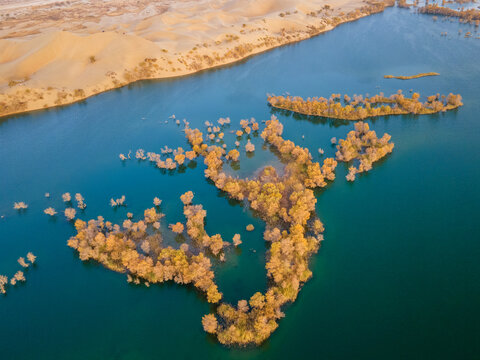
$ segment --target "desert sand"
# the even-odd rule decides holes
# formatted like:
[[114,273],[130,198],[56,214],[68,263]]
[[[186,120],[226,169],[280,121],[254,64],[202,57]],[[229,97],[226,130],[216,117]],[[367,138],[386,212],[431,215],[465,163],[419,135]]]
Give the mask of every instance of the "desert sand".
[[365,0],[167,0],[154,1],[140,0],[132,2],[121,0],[0,0],[0,116],[69,104],[99,93],[143,79],[156,79],[186,75],[202,70],[231,63],[260,52],[285,44],[302,40],[332,29],[339,24],[381,11],[394,3],[390,0],[375,1]]

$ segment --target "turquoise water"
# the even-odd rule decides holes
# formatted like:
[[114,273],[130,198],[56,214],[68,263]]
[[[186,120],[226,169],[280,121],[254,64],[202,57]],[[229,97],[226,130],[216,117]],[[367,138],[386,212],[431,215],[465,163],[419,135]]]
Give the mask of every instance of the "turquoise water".
[[[0,220],[0,274],[10,275],[19,269],[15,259],[32,250],[38,257],[38,265],[27,272],[27,283],[10,289],[0,300],[0,359],[290,359],[294,358],[347,359],[480,359],[480,205],[480,120],[480,40],[457,35],[458,30],[473,31],[473,26],[439,21],[401,9],[389,9],[383,13],[341,26],[333,31],[301,43],[276,49],[235,65],[176,80],[143,82],[66,107],[3,119],[0,123],[0,214],[6,217]],[[310,264],[315,277],[306,284],[295,303],[285,308],[286,316],[273,336],[259,348],[228,349],[202,331],[201,318],[211,307],[194,289],[168,284],[148,288],[129,285],[124,276],[92,263],[82,263],[65,242],[75,231],[61,216],[51,219],[42,213],[47,206],[63,209],[60,194],[82,192],[88,206],[79,216],[86,220],[102,214],[107,220],[121,221],[129,210],[139,216],[156,195],[163,199],[164,225],[184,220],[179,195],[188,190],[195,191],[195,203],[202,203],[207,211],[207,233],[220,233],[227,241],[238,231],[244,240],[239,251],[228,251],[226,264],[216,264],[217,282],[227,301],[235,302],[265,288],[263,223],[244,208],[229,201],[204,178],[202,161],[180,173],[164,173],[147,162],[120,162],[118,154],[139,148],[158,152],[163,145],[186,147],[181,130],[167,117],[187,118],[193,127],[203,127],[203,122],[229,116],[234,130],[242,118],[268,119],[273,111],[266,104],[265,93],[322,96],[338,93],[392,93],[398,89],[418,91],[422,94],[461,92],[465,105],[457,111],[429,116],[381,117],[369,122],[379,135],[388,132],[395,143],[394,153],[352,183],[345,181],[346,168],[342,163],[337,169],[337,180],[318,194],[317,212],[326,226],[325,242]],[[285,125],[284,137],[309,148],[318,160],[317,147],[324,148],[328,157],[335,152],[328,139],[345,137],[353,124],[275,113]],[[263,147],[257,136],[255,157],[241,156],[240,169],[229,170],[248,177],[264,164],[278,164],[278,159]],[[407,81],[382,79],[384,74],[411,74],[438,71],[442,76]],[[126,194],[128,208],[113,210],[108,199]],[[26,201],[30,208],[20,215],[12,209],[13,201]],[[248,223],[256,225],[252,233],[243,230]],[[232,135],[227,133],[227,143],[232,144]]]

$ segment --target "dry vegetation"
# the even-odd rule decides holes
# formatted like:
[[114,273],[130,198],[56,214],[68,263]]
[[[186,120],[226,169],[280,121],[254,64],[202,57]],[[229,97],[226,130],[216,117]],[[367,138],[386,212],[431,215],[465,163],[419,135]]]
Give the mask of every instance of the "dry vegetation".
[[342,105],[340,94],[334,94],[328,99],[322,97],[318,98],[317,97],[304,99],[300,97],[286,96],[269,96],[268,101],[271,106],[280,109],[295,112],[300,114],[347,120],[362,120],[370,117],[391,115],[412,114],[431,114],[454,109],[463,105],[461,95],[455,95],[451,93],[447,96],[437,94],[427,97],[426,101],[421,103],[419,93],[413,93],[411,98],[405,97],[400,90],[396,93],[386,98],[383,93],[370,97],[364,97],[361,95],[355,95],[351,98],[345,94]]
[[154,226],[163,214],[157,213],[155,208],[145,210],[143,220],[136,222],[125,220],[122,225],[113,224],[100,217],[96,220],[91,220],[87,223],[81,220],[76,220],[75,227],[78,233],[68,241],[68,245],[78,251],[80,259],[84,261],[91,259],[98,261],[106,267],[117,272],[127,273],[127,281],[139,284],[141,279],[146,285],[168,281],[173,281],[180,284],[192,284],[206,295],[208,302],[217,303],[222,297],[213,281],[214,275],[211,269],[211,262],[202,252],[197,255],[190,254],[182,249],[174,249],[170,247],[161,247],[161,235]]
[[[283,317],[282,306],[295,300],[302,285],[312,274],[308,267],[309,257],[318,250],[324,228],[322,223],[315,215],[315,197],[312,189],[325,186],[335,178],[334,172],[337,162],[331,158],[325,159],[322,165],[312,161],[312,157],[308,150],[282,138],[283,125],[273,116],[261,134],[266,143],[275,148],[285,164],[285,172],[280,176],[272,166],[266,166],[255,179],[240,179],[229,176],[221,170],[225,161],[236,161],[233,156],[221,146],[205,144],[203,133],[185,124],[185,135],[192,148],[192,159],[202,157],[206,166],[205,176],[232,199],[245,202],[268,224],[263,237],[270,245],[267,255],[266,269],[271,282],[269,289],[264,293],[257,292],[247,300],[240,300],[235,306],[221,302],[222,295],[215,283],[210,258],[225,260],[225,247],[231,244],[223,240],[220,234],[210,235],[205,231],[204,222],[207,214],[202,205],[193,203],[194,194],[190,191],[183,194],[180,198],[184,206],[186,225],[179,222],[169,225],[172,231],[181,235],[185,229],[190,242],[182,244],[179,249],[163,246],[159,220],[163,216],[156,208],[146,209],[142,220],[135,222],[127,218],[122,225],[113,224],[100,217],[87,223],[81,220],[75,222],[77,234],[68,241],[68,245],[78,251],[81,261],[95,260],[112,270],[125,273],[130,282],[147,285],[171,281],[181,284],[191,284],[204,294],[209,302],[219,304],[214,313],[204,316],[202,323],[206,331],[215,334],[221,343],[231,345],[261,344],[278,326],[278,320]],[[252,119],[242,121],[241,126],[246,133],[259,131],[258,123]],[[146,153],[142,150],[135,153],[140,160],[146,160],[148,156],[157,163],[160,154]],[[208,124],[211,131],[219,135],[225,121],[221,121],[219,127]],[[232,242],[236,246],[241,244],[240,235],[236,233]],[[250,231],[255,228],[250,224],[246,227]],[[179,150],[175,150],[177,155],[186,153]],[[71,201],[71,197],[65,195],[65,200]],[[160,205],[161,201],[157,199],[154,203]],[[170,149],[166,148],[165,153],[170,154]]]
[[405,80],[414,79],[431,76],[438,76],[441,74],[434,72],[428,72],[426,73],[420,73],[415,75],[405,76],[404,76],[384,75],[384,78],[388,79],[392,79],[392,78],[396,79]]
[[425,6],[418,9],[418,13],[427,14],[438,15],[450,17],[456,17],[461,19],[467,22],[476,22],[480,21],[480,10],[472,9],[456,10],[434,4],[426,4]]
[[[312,277],[308,261],[318,250],[323,237],[324,226],[315,213],[316,198],[313,190],[326,187],[329,182],[334,180],[337,161],[352,162],[346,179],[353,182],[357,174],[371,170],[374,163],[391,153],[394,146],[388,133],[379,138],[366,123],[357,122],[345,139],[338,140],[336,158],[325,158],[322,163],[315,162],[309,150],[283,138],[283,125],[272,115],[260,135],[264,142],[282,161],[284,168],[281,173],[271,166],[263,167],[254,178],[238,178],[227,174],[223,169],[225,162],[236,163],[240,155],[237,149],[227,150],[223,142],[224,126],[229,126],[230,119],[218,119],[218,125],[206,122],[206,134],[196,128],[192,129],[187,121],[183,121],[185,136],[192,150],[163,148],[159,154],[138,149],[134,157],[139,161],[150,161],[163,170],[174,170],[183,166],[185,162],[203,158],[205,177],[230,199],[248,207],[267,224],[263,236],[268,245],[265,267],[269,281],[266,292],[257,292],[235,304],[226,303],[216,283],[212,261],[226,261],[226,249],[231,245],[238,246],[242,243],[239,234],[235,234],[231,243],[223,240],[220,234],[209,235],[205,229],[206,209],[200,204],[195,204],[193,191],[188,191],[180,196],[186,221],[170,224],[169,228],[181,243],[178,248],[164,245],[163,236],[165,229],[161,228],[160,220],[164,215],[159,210],[162,201],[156,196],[153,200],[154,207],[145,210],[142,219],[133,222],[131,212],[121,224],[113,224],[100,216],[87,222],[79,219],[74,222],[77,233],[68,240],[68,246],[75,249],[82,261],[94,260],[111,270],[126,274],[128,283],[149,285],[172,281],[180,285],[191,285],[204,295],[207,301],[214,305],[211,312],[201,319],[205,331],[216,336],[220,343],[231,346],[259,345],[277,329],[279,320],[284,317],[283,308],[287,304],[295,301],[304,283]],[[354,107],[389,101],[412,112],[430,111],[434,108],[450,109],[462,105],[460,96],[451,95],[443,98],[438,95],[429,98],[426,105],[418,101],[419,95],[415,94],[408,100],[399,93],[387,98],[380,95],[369,98],[344,96],[344,101]],[[250,140],[250,135],[257,136],[260,130],[259,122],[252,118],[240,120],[241,130],[231,130],[237,137],[236,147],[244,136]],[[86,209],[85,198],[80,194],[63,193],[62,198],[67,207],[65,214],[68,220],[74,220],[76,214],[71,201],[76,200],[78,209]],[[315,99],[315,103],[334,105],[341,95],[335,93],[330,100]],[[18,272],[10,280],[11,285],[25,280],[23,272]],[[109,201],[113,207],[125,205],[125,196]],[[0,292],[4,292],[9,279],[0,275]],[[31,265],[23,257],[17,260],[24,269]],[[54,216],[57,212],[52,208],[47,208],[44,213]],[[36,260],[34,255],[29,253],[26,258],[32,263]],[[127,156],[120,154],[122,162],[131,158],[130,151]],[[25,209],[27,204],[18,202],[16,208]],[[254,231],[254,225],[248,224],[245,230]],[[402,112],[392,107],[392,113],[397,114]],[[337,144],[337,139],[333,138],[331,144]]]
[[354,181],[356,174],[371,170],[374,162],[378,161],[393,151],[394,144],[390,142],[391,136],[385,133],[382,138],[378,138],[375,131],[371,131],[367,123],[357,122],[355,125],[355,130],[349,132],[345,140],[340,139],[337,147],[336,160],[345,162],[349,162],[353,160],[358,160],[358,167],[350,166],[348,175],[345,177],[349,181]]
[[[203,159],[205,166],[205,177],[230,199],[244,204],[267,224],[263,236],[268,245],[265,267],[269,281],[266,292],[257,292],[235,304],[226,303],[216,283],[212,261],[224,261],[227,248],[231,243],[224,241],[220,234],[208,234],[205,229],[206,209],[200,204],[194,204],[194,193],[189,191],[180,196],[186,221],[170,224],[169,229],[180,239],[188,239],[177,248],[164,245],[160,220],[164,216],[159,210],[162,201],[156,197],[153,201],[154,207],[145,210],[141,220],[132,221],[133,213],[128,213],[122,224],[114,224],[101,217],[86,222],[78,218],[74,223],[77,234],[68,240],[68,245],[76,251],[82,261],[94,260],[111,270],[126,274],[128,282],[149,286],[169,281],[182,285],[191,285],[204,295],[209,303],[214,304],[212,312],[201,319],[204,330],[216,336],[221,344],[243,346],[262,343],[274,332],[284,314],[282,310],[286,304],[295,301],[303,285],[312,275],[308,261],[318,250],[323,237],[324,226],[315,213],[316,198],[313,190],[326,187],[329,182],[334,180],[337,161],[352,162],[346,180],[353,181],[358,173],[371,170],[374,163],[391,153],[394,147],[387,133],[379,139],[366,123],[358,122],[345,138],[338,141],[336,157],[324,159],[322,163],[315,162],[309,150],[283,138],[283,125],[273,116],[266,123],[261,135],[266,145],[281,158],[284,168],[281,173],[271,166],[266,166],[253,178],[236,178],[223,171],[224,163],[237,163],[241,153],[236,149],[227,150],[222,127],[230,123],[230,119],[219,119],[219,126],[208,123],[206,133],[190,128],[188,122],[184,121],[184,131],[191,150],[163,148],[160,153],[136,150],[134,158],[140,161],[149,161],[163,171],[175,171],[184,167],[188,161]],[[343,14],[335,13],[328,5],[307,14],[309,18],[320,20],[314,25],[309,25],[308,31],[283,30],[273,35],[264,33],[254,42],[240,43],[250,24],[244,24],[238,34],[227,34],[217,39],[214,44],[199,44],[184,54],[175,54],[163,49],[161,57],[146,57],[134,66],[120,73],[108,71],[109,85],[97,92],[142,79],[195,71],[229,62],[269,48],[315,35],[339,24],[372,13],[381,11],[392,2],[367,2],[364,6]],[[429,114],[453,109],[462,105],[460,95],[434,95],[421,102],[419,94],[414,93],[410,99],[399,92],[389,97],[383,95],[343,97],[343,104],[339,94],[333,94],[329,99],[270,96],[267,101],[274,107],[303,114],[350,120],[359,120],[374,116],[408,114]],[[77,88],[70,91],[50,89],[57,105],[65,104],[91,95],[96,91]],[[28,109],[26,89],[18,90],[8,103],[0,103],[0,115]],[[247,137],[260,131],[259,123],[252,119],[241,121],[241,128],[236,131],[236,147],[243,136]],[[64,193],[62,198],[66,204],[65,215],[68,220],[75,220],[76,214],[70,193]],[[102,60],[91,54],[84,59],[90,67],[97,66]],[[78,192],[74,198],[80,211],[86,208],[85,198]],[[112,207],[125,206],[125,196],[109,200]],[[256,147],[248,139],[244,149],[252,156]],[[204,49],[228,43],[223,53]],[[25,281],[23,272],[17,272],[9,282]],[[4,292],[9,279],[0,275],[0,292]],[[294,12],[282,11],[277,17],[284,19],[294,16]],[[237,247],[242,243],[239,233],[234,235],[232,244]],[[24,211],[28,206],[21,202],[14,204],[16,209]],[[58,213],[52,207],[43,211],[51,217]],[[118,155],[123,162],[131,158],[131,153]],[[23,257],[17,261],[24,268],[30,266]],[[32,254],[26,256],[32,264],[36,258]],[[248,224],[245,230],[254,231],[254,225]],[[10,87],[14,88],[20,85],[15,81]]]
[[30,266],[34,265],[37,257],[32,253],[28,252],[25,259],[24,257],[20,257],[17,261],[24,271],[17,271],[10,279],[4,275],[0,275],[0,294],[6,295],[8,286],[14,287],[19,282],[25,282],[26,280],[25,276],[25,272]]
[[[32,4],[31,8],[24,6],[20,3],[9,10],[8,16],[3,16],[0,37],[0,54],[0,79],[6,79],[4,84],[0,83],[0,116],[73,103],[102,92],[144,79],[163,78],[184,75],[217,66],[225,65],[278,46],[306,39],[332,29],[339,24],[382,11],[395,3],[391,0],[383,1],[335,0],[329,5],[319,0],[308,0],[300,5],[293,1],[275,2],[271,6],[257,0],[246,6],[240,2],[225,4],[219,0],[217,6],[211,6],[212,0],[195,2],[181,1],[173,3],[162,1],[105,1],[101,2],[73,0],[50,4]],[[227,17],[228,21],[204,28],[211,16]]]

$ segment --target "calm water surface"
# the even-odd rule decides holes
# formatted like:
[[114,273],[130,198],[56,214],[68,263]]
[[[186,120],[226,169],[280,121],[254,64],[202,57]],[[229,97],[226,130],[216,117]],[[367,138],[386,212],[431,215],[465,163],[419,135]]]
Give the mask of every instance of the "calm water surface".
[[[145,82],[100,95],[76,105],[0,120],[0,214],[6,217],[0,220],[0,273],[10,275],[19,269],[15,259],[32,250],[38,257],[38,265],[27,273],[27,283],[11,289],[0,301],[0,359],[292,359],[296,358],[331,359],[480,359],[480,187],[480,40],[457,34],[475,30],[471,26],[414,14],[402,9],[389,9],[384,13],[346,24],[327,34],[257,56],[235,66],[176,80]],[[457,111],[430,116],[381,117],[369,122],[379,135],[388,132],[395,143],[394,153],[352,184],[345,181],[346,165],[338,165],[336,181],[318,193],[317,212],[326,226],[325,241],[310,265],[315,276],[303,288],[296,303],[285,308],[286,317],[271,338],[258,349],[225,349],[201,329],[201,317],[210,311],[210,305],[192,289],[169,284],[147,288],[127,284],[125,275],[111,272],[93,263],[83,264],[66,244],[74,228],[60,216],[51,219],[42,213],[47,206],[64,209],[60,196],[64,192],[82,192],[89,207],[78,216],[86,220],[101,215],[112,221],[121,221],[129,210],[139,216],[156,195],[163,199],[164,225],[184,220],[179,195],[188,190],[195,191],[195,202],[202,203],[208,212],[206,228],[209,233],[220,233],[227,241],[238,231],[243,241],[240,251],[229,251],[225,264],[216,264],[217,281],[227,301],[235,302],[267,288],[262,222],[241,206],[232,204],[204,178],[201,160],[181,173],[163,173],[146,162],[119,162],[118,154],[139,148],[159,152],[162,146],[186,146],[181,130],[168,117],[187,118],[194,128],[228,115],[237,129],[240,118],[268,119],[273,111],[266,105],[265,93],[322,96],[338,93],[358,94],[393,93],[398,89],[419,91],[423,95],[454,92],[462,94],[465,105]],[[328,139],[345,137],[353,124],[276,113],[285,126],[284,136],[310,149],[318,160],[317,147],[325,148],[327,157],[335,154]],[[251,138],[257,149],[252,159],[242,154],[240,168],[229,170],[248,177],[265,164],[279,165],[278,158],[262,147],[261,138]],[[437,71],[442,76],[406,81],[382,79],[385,74],[401,75]],[[126,194],[128,208],[113,210],[108,199]],[[20,215],[12,209],[13,201],[26,201],[30,208]],[[243,231],[248,222],[256,226],[252,233]],[[228,132],[227,143],[234,144]]]

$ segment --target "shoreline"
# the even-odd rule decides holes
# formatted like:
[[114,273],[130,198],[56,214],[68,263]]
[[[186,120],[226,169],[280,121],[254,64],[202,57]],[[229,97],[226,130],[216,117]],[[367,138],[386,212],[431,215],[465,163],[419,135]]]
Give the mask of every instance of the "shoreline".
[[[123,77],[117,77],[119,71],[123,66],[122,62],[116,71],[107,71],[105,75],[94,78],[90,78],[87,86],[74,88],[48,86],[49,77],[43,86],[27,86],[41,83],[43,79],[35,80],[35,73],[21,81],[9,80],[9,86],[0,87],[0,119],[35,111],[68,105],[85,100],[90,97],[144,80],[151,80],[174,79],[230,65],[281,46],[292,44],[317,36],[333,29],[342,24],[357,20],[367,16],[382,12],[394,3],[378,2],[365,3],[354,0],[351,10],[339,17],[334,9],[330,15],[329,5],[325,5],[324,10],[329,15],[318,22],[317,26],[308,25],[302,28],[297,28],[287,33],[283,26],[278,34],[270,27],[267,35],[255,43],[247,42],[252,39],[247,34],[241,42],[239,36],[230,42],[234,45],[233,49],[222,44],[216,48],[224,51],[222,58],[216,51],[206,51],[202,54],[194,54],[192,50],[176,53],[179,62],[184,64],[184,68],[167,72],[161,67],[173,62],[167,58],[149,57],[149,53],[153,56],[161,54],[167,54],[168,50],[142,46],[139,56],[142,61],[135,65],[135,61],[129,63],[130,67],[124,67]],[[53,42],[59,37],[65,37],[70,41],[84,41],[86,37],[80,38],[75,35],[63,33],[53,35]],[[98,37],[107,37],[111,41],[118,40],[115,35],[103,32],[88,35]],[[97,56],[90,57],[91,66],[95,66]],[[188,58],[189,53],[194,60],[189,63],[184,60],[184,56]],[[205,60],[207,63],[197,63],[195,59]],[[0,69],[5,64],[0,61]],[[135,47],[136,42],[128,45]],[[279,20],[269,18],[271,22]],[[124,35],[123,41],[130,35]],[[255,19],[253,25],[260,20]],[[227,38],[233,36],[226,33]],[[211,46],[204,43],[205,48]],[[280,13],[281,20],[285,17]],[[128,37],[127,42],[133,40]],[[39,73],[44,70],[40,68]],[[247,26],[244,22],[243,27]]]

